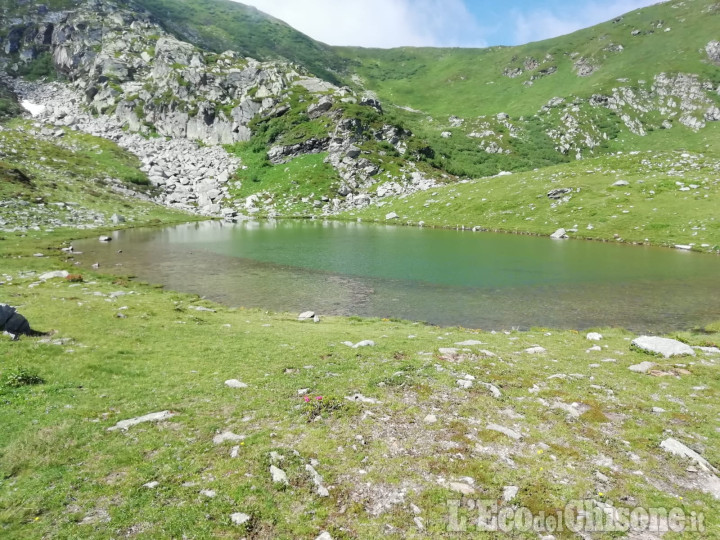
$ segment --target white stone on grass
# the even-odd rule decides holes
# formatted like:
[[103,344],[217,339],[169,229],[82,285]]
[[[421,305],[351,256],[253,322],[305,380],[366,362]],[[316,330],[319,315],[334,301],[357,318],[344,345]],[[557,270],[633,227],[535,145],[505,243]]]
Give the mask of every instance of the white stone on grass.
[[351,348],[358,349],[356,348],[376,346],[375,345],[374,341],[369,340],[365,340],[359,342],[355,344],[349,341],[343,342],[341,343]]
[[534,346],[527,349],[524,351],[528,354],[538,354],[545,353],[546,349],[542,347],[538,346]]
[[472,495],[476,493],[475,489],[471,486],[464,483],[456,482],[449,482],[449,488],[453,491],[459,493],[463,495]]
[[223,433],[215,435],[213,439],[213,443],[217,445],[222,444],[226,442],[238,442],[242,441],[247,437],[230,432],[223,432]]
[[69,272],[63,270],[61,271],[55,271],[49,272],[42,274],[38,277],[39,280],[44,281],[55,279],[63,279],[68,277]]
[[603,339],[603,335],[595,332],[592,332],[587,334],[586,339],[592,341],[599,341]]
[[115,426],[108,428],[108,431],[120,430],[125,431],[131,427],[142,423],[151,422],[157,422],[167,420],[171,418],[175,415],[169,411],[161,411],[163,412],[154,413],[118,422]]
[[632,341],[633,346],[643,351],[661,355],[666,358],[677,356],[695,356],[695,352],[693,348],[686,344],[673,339],[650,336],[641,336]]
[[287,474],[281,469],[273,465],[270,466],[270,471],[273,483],[287,485],[289,485]]
[[235,379],[230,379],[232,380],[226,380],[224,384],[229,387],[232,388],[239,389],[246,388],[249,386],[248,385],[240,381]]
[[503,434],[515,440],[519,440],[523,437],[521,434],[514,430],[503,426],[491,423],[487,427],[488,430],[495,431]]
[[251,516],[248,515],[244,513],[235,513],[230,516],[230,517],[233,524],[238,525],[242,525],[246,523],[251,520]]
[[668,438],[661,443],[661,448],[670,453],[676,456],[689,459],[693,461],[705,471],[714,473],[718,472],[708,461],[699,454],[674,438]]
[[515,498],[519,492],[519,488],[515,486],[505,486],[503,492],[503,500],[508,503],[515,499]]
[[638,373],[644,374],[654,368],[656,364],[652,362],[645,361],[639,364],[630,366],[628,369],[633,372]]

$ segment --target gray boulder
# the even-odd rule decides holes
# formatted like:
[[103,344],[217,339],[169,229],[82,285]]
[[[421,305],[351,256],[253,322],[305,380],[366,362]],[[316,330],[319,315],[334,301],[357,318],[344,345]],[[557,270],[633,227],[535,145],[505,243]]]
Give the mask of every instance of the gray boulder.
[[645,352],[662,355],[663,357],[668,358],[675,356],[695,356],[695,352],[690,346],[679,341],[667,338],[648,336],[642,336],[632,341],[632,345]]

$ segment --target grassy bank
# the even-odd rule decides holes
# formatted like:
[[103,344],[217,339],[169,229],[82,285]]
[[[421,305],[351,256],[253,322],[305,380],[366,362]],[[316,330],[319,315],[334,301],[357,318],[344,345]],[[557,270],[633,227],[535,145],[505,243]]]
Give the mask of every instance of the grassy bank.
[[[345,214],[345,218],[385,221],[387,215],[394,212],[398,217],[390,221],[415,225],[422,221],[426,226],[479,228],[531,234],[550,235],[560,228],[566,228],[570,237],[662,245],[691,244],[700,251],[718,251],[720,244],[720,222],[717,215],[718,198],[720,194],[720,161],[716,158],[685,152],[634,152],[600,157],[512,175],[479,179],[440,187],[411,195],[389,199],[384,204]],[[561,193],[549,194],[555,190],[567,190]]]
[[[47,344],[40,339],[0,340],[0,535],[6,538],[149,538],[192,537],[314,538],[326,530],[335,538],[448,536],[448,502],[462,499],[456,489],[475,492],[467,498],[500,499],[506,486],[519,488],[512,505],[550,513],[572,499],[583,499],[620,506],[676,507],[705,514],[706,538],[720,537],[719,502],[703,491],[704,477],[686,462],[663,453],[658,444],[671,435],[697,450],[718,466],[718,355],[665,361],[630,349],[631,334],[619,329],[600,329],[604,339],[596,343],[574,332],[534,331],[490,334],[464,328],[438,328],[404,321],[327,318],[318,324],[297,322],[297,315],[232,309],[148,285],[87,272],[79,284],[60,279],[38,282],[39,272],[74,267],[57,249],[65,238],[58,232],[33,238],[8,236],[1,246],[0,294],[41,330],[58,330]],[[175,415],[167,421],[137,425],[126,431],[107,431],[119,421],[166,410]],[[694,345],[720,345],[720,324],[698,333],[675,336]],[[13,387],[7,381],[25,375],[41,376],[43,384]],[[329,495],[321,497],[305,466],[312,463]],[[657,362],[653,374],[632,373],[627,367],[645,361]],[[287,473],[288,485],[271,481],[270,462]],[[240,436],[237,441],[214,444],[213,438],[228,431]],[[492,423],[517,431],[519,441],[490,428]],[[342,343],[374,340],[375,346],[353,349]],[[224,381],[238,378],[247,388],[232,389]],[[250,520],[238,526],[230,518],[244,512]],[[344,399],[359,393],[373,402]],[[546,352],[525,352],[538,345]],[[455,345],[469,340],[483,344]]]

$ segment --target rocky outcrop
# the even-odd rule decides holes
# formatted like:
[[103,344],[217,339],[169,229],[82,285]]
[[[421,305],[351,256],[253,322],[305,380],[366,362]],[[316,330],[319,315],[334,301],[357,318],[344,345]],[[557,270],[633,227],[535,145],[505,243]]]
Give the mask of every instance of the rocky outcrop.
[[[77,130],[111,140],[137,156],[141,161],[151,183],[158,188],[160,193],[153,199],[157,203],[184,210],[209,215],[234,216],[235,209],[228,197],[230,179],[241,162],[218,146],[205,146],[184,138],[167,139],[160,137],[146,137],[124,130],[122,122],[116,117],[89,114],[83,107],[84,97],[70,87],[60,83],[46,84],[31,83],[16,80],[13,87],[23,100],[42,105],[35,117],[39,125],[43,123]],[[48,129],[47,137],[52,137],[54,132]],[[37,136],[43,136],[45,131],[40,131]]]
[[705,50],[707,54],[708,59],[713,63],[720,66],[720,41],[710,41],[706,46]]
[[42,52],[52,55],[55,67],[71,80],[74,89],[84,94],[86,104],[97,113],[114,115],[129,131],[179,138],[197,139],[207,144],[227,144],[250,139],[249,125],[254,116],[273,109],[282,99],[284,94],[301,76],[310,81],[297,67],[282,63],[261,63],[229,51],[219,55],[206,52],[172,37],[145,15],[125,10],[121,4],[108,0],[82,3],[77,11],[43,15],[13,27],[5,44],[6,54],[32,52],[28,59]]

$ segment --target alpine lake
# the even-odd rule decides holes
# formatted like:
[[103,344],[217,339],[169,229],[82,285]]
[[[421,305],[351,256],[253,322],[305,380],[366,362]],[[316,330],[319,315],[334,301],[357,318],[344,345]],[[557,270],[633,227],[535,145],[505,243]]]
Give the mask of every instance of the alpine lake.
[[314,311],[322,316],[350,316],[407,319],[439,325],[494,330],[526,329],[532,327],[576,329],[616,326],[638,331],[665,332],[690,329],[720,319],[720,257],[665,248],[499,234],[329,221],[278,220],[239,223],[202,222],[157,229],[131,229],[115,232],[109,244],[90,239],[73,242],[81,267],[99,263],[103,269],[121,276],[132,276],[179,291],[192,293],[235,307],[254,307],[286,312]]

